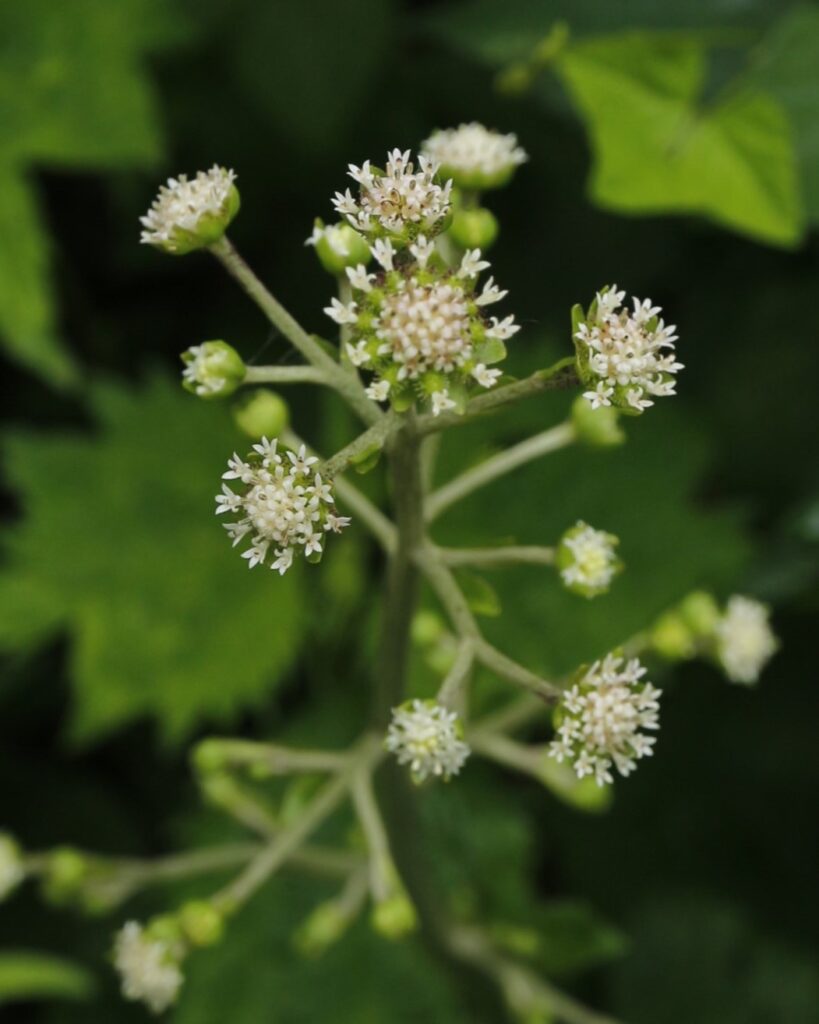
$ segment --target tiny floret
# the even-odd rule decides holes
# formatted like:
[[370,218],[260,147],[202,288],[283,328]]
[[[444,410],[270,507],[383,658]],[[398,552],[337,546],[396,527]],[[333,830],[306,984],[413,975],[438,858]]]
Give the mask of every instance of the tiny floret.
[[431,776],[448,780],[459,773],[470,753],[470,747],[462,740],[463,731],[459,716],[434,700],[414,699],[394,708],[385,743],[387,750],[396,755],[400,765],[409,765],[414,782],[421,783]]
[[202,398],[209,399],[226,397],[235,392],[246,376],[245,364],[235,349],[224,341],[217,340],[204,342],[200,345],[190,347],[180,356],[185,365],[182,374],[184,388]]
[[658,716],[660,691],[647,682],[640,682],[646,671],[637,658],[628,659],[614,654],[608,654],[589,668],[578,682],[565,692],[557,712],[557,735],[550,745],[548,753],[560,763],[570,761],[579,779],[591,774],[600,786],[613,782],[612,765],[624,776],[629,775],[636,767],[637,760],[650,755],[656,739],[640,730],[655,730],[659,728]]
[[756,683],[762,670],[778,648],[777,639],[769,625],[769,610],[765,605],[750,598],[734,594],[729,600],[724,614],[716,627],[717,655],[726,674],[733,683],[751,684]]
[[239,194],[235,186],[236,174],[215,164],[209,171],[199,171],[192,180],[183,174],[176,178],[169,178],[167,184],[162,186],[148,213],[140,219],[143,226],[140,241],[172,254],[179,255],[213,244],[220,239],[239,208]]
[[5,833],[0,833],[0,902],[5,898],[24,881],[25,873],[21,849],[13,837]]
[[660,316],[661,308],[652,305],[650,300],[633,299],[633,310],[624,307],[625,291],[618,291],[616,285],[599,291],[587,314],[576,306],[573,316],[574,339],[578,357],[578,373],[587,390],[582,394],[593,408],[613,406],[634,414],[640,413],[654,404],[653,398],[674,395],[676,382],[674,376],[684,366],[676,360],[674,344],[677,339],[674,325],[666,326]]
[[114,965],[121,978],[122,992],[126,999],[144,1002],[154,1015],[161,1013],[175,1002],[183,981],[183,976],[179,964],[179,952],[169,943],[150,937],[138,922],[132,921],[125,924],[117,934],[114,945]]
[[435,131],[422,145],[422,152],[440,165],[439,174],[445,178],[451,178],[457,187],[465,189],[490,189],[505,185],[518,167],[528,159],[527,153],[519,146],[515,134],[503,134],[492,131],[477,122],[460,124],[457,128]]
[[566,532],[561,539],[556,552],[556,562],[562,581],[568,589],[590,598],[607,592],[615,576],[622,568],[622,564],[616,556],[615,549],[619,542],[617,537],[604,531],[595,529],[582,521],[578,521],[576,525]]
[[374,167],[367,161],[360,167],[350,164],[349,173],[358,186],[359,193],[356,199],[348,188],[344,193],[337,192],[333,201],[335,211],[346,217],[351,226],[364,234],[376,237],[388,236],[400,244],[407,244],[415,240],[419,235],[432,236],[444,228],[451,207],[451,182],[439,183],[436,179],[438,164],[423,154],[413,163],[410,152],[395,149],[388,154],[385,171]]
[[263,438],[244,460],[234,454],[222,479],[238,482],[241,488],[237,493],[224,483],[221,494],[216,496],[217,514],[226,513],[236,518],[224,526],[234,546],[248,538],[249,546],[242,554],[250,568],[263,564],[283,575],[291,566],[296,554],[302,554],[313,563],[321,559],[325,534],[329,532],[339,533],[350,521],[336,513],[331,483],[324,480],[315,467],[318,459],[307,455],[304,445],[296,452],[279,445],[277,441]]

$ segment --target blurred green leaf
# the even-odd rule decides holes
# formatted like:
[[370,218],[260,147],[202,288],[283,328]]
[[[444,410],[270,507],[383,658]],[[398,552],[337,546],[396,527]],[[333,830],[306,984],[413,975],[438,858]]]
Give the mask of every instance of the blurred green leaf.
[[495,588],[483,577],[471,571],[460,569],[455,573],[459,585],[471,610],[477,615],[494,618],[502,614],[501,602]]
[[0,1004],[18,1000],[62,999],[87,1000],[93,995],[94,983],[90,974],[82,968],[62,958],[40,952],[16,951],[0,952]]
[[706,75],[706,49],[694,38],[635,32],[578,43],[563,55],[556,66],[587,124],[594,153],[590,187],[593,198],[603,206],[627,212],[686,212],[703,214],[721,224],[772,243],[787,245],[797,242],[802,235],[802,214],[793,133],[785,111],[772,96],[749,88],[729,88],[707,103],[701,98]]
[[112,384],[94,386],[90,398],[101,427],[98,436],[20,433],[6,439],[7,473],[22,502],[24,517],[8,534],[7,565],[0,578],[0,645],[30,644],[64,624],[72,635],[71,662],[75,698],[69,731],[76,741],[96,739],[137,715],[156,715],[167,738],[179,739],[200,720],[224,720],[268,695],[296,656],[304,630],[298,569],[284,578],[262,571],[249,572],[213,514],[213,500],[227,456],[239,441],[225,409],[196,401],[162,378],[154,377],[144,389],[131,391]]

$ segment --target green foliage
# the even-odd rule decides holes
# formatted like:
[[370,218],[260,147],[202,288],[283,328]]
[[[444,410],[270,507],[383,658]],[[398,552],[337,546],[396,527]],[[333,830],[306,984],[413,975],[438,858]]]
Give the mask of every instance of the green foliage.
[[15,950],[0,952],[0,1004],[21,1000],[67,999],[87,1001],[93,995],[94,983],[90,974],[82,968],[60,957],[42,953]]
[[263,571],[248,572],[210,510],[226,460],[238,440],[226,410],[195,401],[161,377],[153,377],[145,388],[131,392],[113,384],[95,384],[89,397],[101,429],[97,436],[18,433],[6,445],[8,475],[26,510],[24,520],[8,533],[6,570],[0,577],[0,645],[32,645],[64,626],[70,632],[74,702],[69,731],[76,741],[93,740],[137,716],[154,714],[167,737],[179,740],[199,721],[224,720],[269,694],[296,656],[304,629],[298,572],[282,578]]
[[35,0],[0,5],[0,108],[3,117],[0,138],[0,338],[12,356],[59,387],[75,382],[76,369],[60,341],[49,267],[49,248],[27,171],[32,165],[89,168],[142,166],[156,162],[161,150],[154,92],[143,67],[144,51],[173,36],[178,30],[160,0],[71,0]]

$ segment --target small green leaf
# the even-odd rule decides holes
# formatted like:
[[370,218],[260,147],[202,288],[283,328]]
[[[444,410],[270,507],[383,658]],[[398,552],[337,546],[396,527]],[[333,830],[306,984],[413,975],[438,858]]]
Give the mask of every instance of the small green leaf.
[[464,570],[458,570],[456,577],[470,608],[475,614],[487,617],[498,617],[502,611],[500,599],[496,591],[486,579],[472,572]]
[[92,996],[95,987],[93,978],[86,970],[69,961],[49,954],[17,950],[0,953],[0,1004],[20,1000],[60,999],[87,1000]]

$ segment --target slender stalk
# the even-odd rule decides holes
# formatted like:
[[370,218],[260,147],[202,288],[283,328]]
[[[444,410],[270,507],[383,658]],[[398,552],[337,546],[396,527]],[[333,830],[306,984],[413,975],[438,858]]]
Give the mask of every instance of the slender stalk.
[[464,703],[463,699],[470,676],[475,657],[474,643],[471,638],[465,638],[460,643],[458,653],[452,667],[440,687],[437,697],[439,703],[460,712]]
[[368,850],[368,865],[370,890],[374,900],[383,901],[390,895],[392,862],[386,830],[375,797],[369,772],[361,771],[352,786],[352,796],[353,804],[363,831]]
[[321,371],[329,384],[344,397],[350,406],[365,423],[374,424],[383,416],[377,405],[367,398],[358,380],[343,369],[323,348],[318,341],[305,331],[256,276],[225,235],[219,241],[210,246],[210,250],[265,314],[269,320],[305,358],[308,362]]
[[542,749],[527,746],[498,733],[484,732],[469,733],[469,742],[474,752],[508,768],[539,778],[539,769],[544,756]]
[[494,389],[473,399],[468,405],[463,414],[443,413],[436,417],[430,414],[420,417],[417,426],[418,433],[424,435],[435,433],[453,426],[463,425],[515,402],[550,390],[563,389],[575,386],[578,382],[574,356],[563,359],[554,364],[551,368],[537,372],[526,378]]
[[482,638],[476,645],[476,657],[478,661],[501,678],[527,690],[547,704],[555,704],[560,698],[563,692],[557,685],[547,681],[504,654]]
[[549,547],[535,546],[508,546],[493,548],[439,548],[438,552],[445,564],[451,567],[466,566],[481,568],[493,568],[513,564],[554,565],[555,550]]
[[357,457],[377,448],[381,448],[387,439],[396,429],[396,418],[393,413],[389,413],[322,464],[321,472],[329,477],[333,477],[345,471],[354,462]]
[[575,429],[569,421],[535,435],[483,462],[450,481],[431,494],[426,503],[425,509],[426,521],[431,522],[449,507],[480,488],[485,486],[528,462],[566,446],[576,439]]
[[533,719],[543,714],[544,706],[541,700],[530,695],[524,695],[509,703],[497,711],[488,714],[472,725],[471,735],[493,733],[511,732],[527,724]]
[[209,737],[198,747],[217,759],[226,766],[262,768],[274,775],[298,772],[337,772],[345,767],[349,759],[349,752],[290,748],[275,744],[230,738]]
[[330,384],[322,370],[312,365],[300,365],[296,366],[247,366],[244,384],[254,384],[269,383],[280,384],[303,383]]

